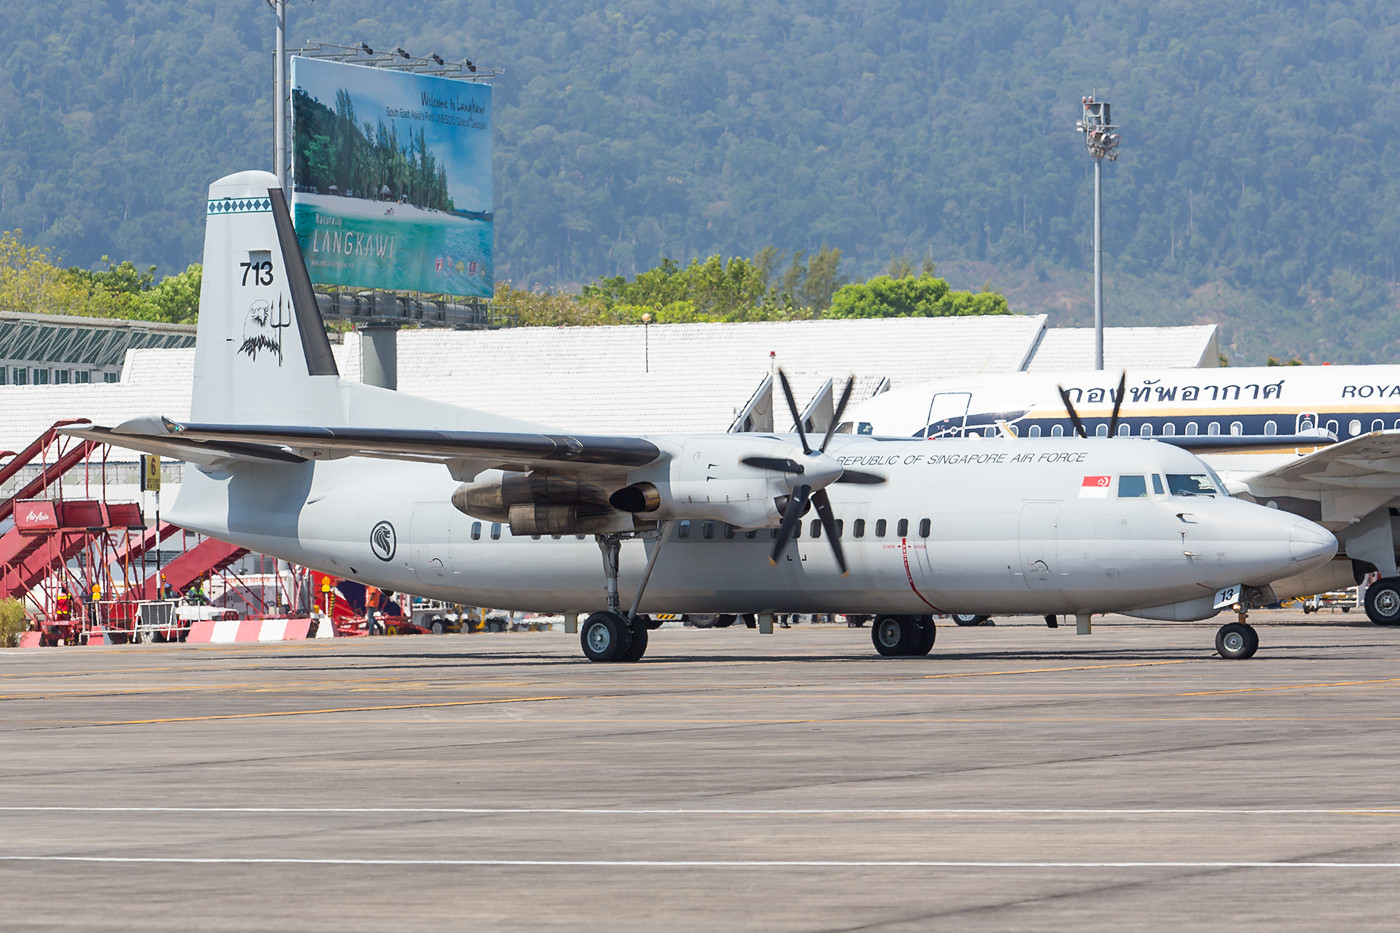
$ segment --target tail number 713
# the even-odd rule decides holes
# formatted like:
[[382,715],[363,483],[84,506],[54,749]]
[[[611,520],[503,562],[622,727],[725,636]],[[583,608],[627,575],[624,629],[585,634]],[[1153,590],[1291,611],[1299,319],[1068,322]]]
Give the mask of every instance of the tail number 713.
[[273,284],[273,266],[270,260],[252,261],[240,263],[243,273],[241,285],[246,287],[250,284],[249,277],[251,273],[253,285],[267,286]]

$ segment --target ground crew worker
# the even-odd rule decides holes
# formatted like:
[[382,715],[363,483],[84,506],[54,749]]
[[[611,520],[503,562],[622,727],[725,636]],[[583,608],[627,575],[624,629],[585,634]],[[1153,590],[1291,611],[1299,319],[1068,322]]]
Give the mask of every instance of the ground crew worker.
[[371,634],[378,630],[377,617],[381,601],[381,591],[373,585],[367,585],[365,589],[365,597],[367,628]]
[[71,595],[65,590],[58,595],[56,601],[56,618],[60,621],[68,621],[71,616]]

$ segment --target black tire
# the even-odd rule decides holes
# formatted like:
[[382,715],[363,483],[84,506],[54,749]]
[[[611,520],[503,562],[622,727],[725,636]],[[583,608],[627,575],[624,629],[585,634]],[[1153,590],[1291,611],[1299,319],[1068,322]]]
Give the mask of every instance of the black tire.
[[623,615],[607,611],[590,614],[580,626],[580,637],[583,653],[590,661],[606,663],[621,660],[629,648],[632,633]]
[[887,657],[908,656],[919,637],[919,627],[910,616],[878,616],[873,624],[871,632],[873,645],[879,654]]
[[988,621],[990,617],[986,615],[955,613],[950,616],[956,625],[966,627],[975,626],[979,626]]
[[921,616],[915,618],[919,633],[910,653],[911,656],[925,656],[929,654],[935,644],[936,636],[936,627],[932,616]]
[[1217,652],[1222,658],[1229,660],[1243,660],[1252,657],[1258,649],[1259,639],[1256,630],[1244,623],[1238,621],[1225,624],[1218,630],[1215,643]]
[[716,614],[692,614],[686,613],[684,618],[693,628],[708,628],[716,626],[720,616]]
[[1364,603],[1365,611],[1369,619],[1375,624],[1383,626],[1392,626],[1400,624],[1400,578],[1381,578],[1366,588]]
[[744,614],[742,617],[744,624],[747,628],[752,629],[756,628],[757,624],[756,617],[754,614]]
[[433,635],[441,635],[445,633],[445,626],[442,620],[436,619],[432,621],[430,629]]
[[631,625],[631,636],[629,644],[618,660],[625,662],[636,662],[641,660],[647,649],[649,637],[649,628],[647,616],[638,616]]
[[1313,607],[1309,604],[1305,602],[1303,605],[1303,610],[1302,610],[1305,615],[1310,614],[1315,611]]
[[718,628],[725,628],[732,627],[738,617],[736,614],[719,614],[716,618],[713,627]]

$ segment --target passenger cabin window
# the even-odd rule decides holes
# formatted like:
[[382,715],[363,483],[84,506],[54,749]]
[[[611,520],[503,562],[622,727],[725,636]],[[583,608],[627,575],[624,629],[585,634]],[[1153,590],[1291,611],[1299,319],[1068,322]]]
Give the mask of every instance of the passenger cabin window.
[[885,519],[880,519],[876,521],[875,530],[875,537],[882,538],[886,535],[887,527],[887,523]]
[[490,536],[492,540],[499,540],[501,536],[502,527],[501,523],[492,523],[490,531]]
[[810,536],[812,539],[816,539],[820,538],[821,532],[821,524],[819,519],[812,519],[810,526]]
[[864,519],[856,519],[853,524],[853,537],[858,538],[863,538],[865,533],[865,526],[866,524]]
[[1361,421],[1358,419],[1354,419],[1349,422],[1348,429],[1350,436],[1357,436],[1361,434]]
[[1340,437],[1340,431],[1338,422],[1335,420],[1329,420],[1326,425],[1326,430],[1336,436]]
[[800,539],[802,531],[802,522],[798,521],[794,526],[793,531],[793,540]]
[[702,537],[707,540],[713,539],[715,530],[714,523],[713,521],[705,521],[702,525]]
[[897,535],[895,536],[902,538],[907,537],[908,533],[908,519],[899,519],[897,526]]
[[688,539],[690,534],[690,526],[691,524],[689,520],[681,520],[679,523],[677,537],[680,539]]
[[728,523],[725,523],[724,528],[724,537],[727,539],[733,539],[736,535],[736,530],[734,526]]
[[1140,429],[1140,436],[1145,437],[1151,437],[1153,434],[1153,426],[1149,423],[1143,423]]
[[919,535],[921,538],[925,538],[929,537],[931,529],[931,519],[925,518],[920,520],[919,527]]
[[1034,438],[1041,436],[1041,429],[1039,425],[1031,425],[1028,430],[1028,436]]
[[1117,430],[1118,436],[1129,436],[1131,432],[1131,427],[1126,423],[1120,423]]
[[1231,423],[1230,432],[1232,436],[1239,436],[1243,435],[1243,424],[1239,421],[1235,421]]
[[756,539],[758,534],[758,529],[754,529],[746,532],[746,538],[752,540]]
[[1371,429],[1372,432],[1384,430],[1383,421],[1379,419],[1377,419],[1372,422]]
[[1220,426],[1219,422],[1211,421],[1208,426],[1207,432],[1209,436],[1218,436],[1220,433]]
[[1161,475],[1157,474],[1152,474],[1152,481],[1153,487],[1155,495],[1164,495],[1164,483]]
[[840,538],[844,536],[844,521],[838,518],[835,523],[836,531],[836,537]]
[[1176,427],[1174,422],[1168,421],[1162,426],[1162,435],[1170,437],[1175,435]]
[[1097,427],[1095,432],[1097,437],[1108,437],[1108,425],[1105,423],[1100,423]]
[[1186,424],[1185,434],[1188,436],[1196,436],[1198,433],[1198,425],[1193,421]]
[[1136,498],[1147,497],[1147,488],[1146,477],[1142,475],[1121,475],[1118,481],[1118,498]]
[[1277,434],[1277,423],[1273,420],[1268,420],[1265,425],[1264,432],[1266,436],[1273,436]]
[[1052,425],[1051,436],[1054,437],[1059,437],[1063,436],[1063,426],[1059,424]]
[[482,522],[474,522],[471,527],[471,540],[480,540],[482,527]]

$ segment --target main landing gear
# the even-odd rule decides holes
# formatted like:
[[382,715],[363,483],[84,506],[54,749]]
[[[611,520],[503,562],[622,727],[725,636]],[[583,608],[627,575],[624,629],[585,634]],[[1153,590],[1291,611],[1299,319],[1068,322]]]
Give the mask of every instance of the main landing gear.
[[1364,606],[1368,618],[1375,624],[1385,626],[1400,625],[1400,577],[1383,577],[1368,586],[1365,593]]
[[936,636],[936,630],[932,616],[882,615],[874,619],[871,632],[874,646],[879,654],[886,657],[901,656],[925,656],[932,650]]
[[[661,522],[656,531],[637,534],[610,533],[597,536],[604,566],[607,610],[590,614],[580,626],[580,639],[583,653],[592,662],[636,662],[644,656],[648,644],[649,618],[636,614],[646,586],[665,541],[668,523]],[[626,613],[621,612],[618,585],[621,542],[626,538],[655,536],[657,542],[651,553],[630,610]]]

